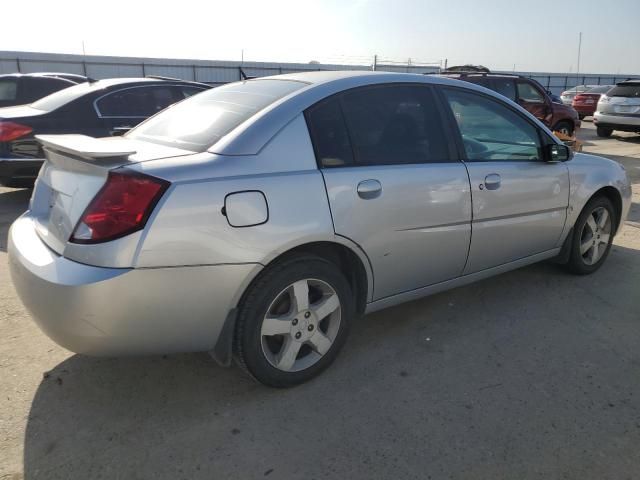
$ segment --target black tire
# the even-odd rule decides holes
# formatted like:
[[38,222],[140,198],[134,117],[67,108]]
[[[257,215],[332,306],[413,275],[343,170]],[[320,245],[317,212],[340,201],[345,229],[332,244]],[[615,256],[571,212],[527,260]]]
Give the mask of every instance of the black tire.
[[575,127],[573,123],[568,121],[560,121],[554,126],[552,130],[564,133],[569,136],[573,136],[575,129]]
[[[297,255],[266,268],[259,277],[249,288],[240,304],[236,325],[234,355],[239,366],[258,381],[271,387],[291,387],[307,381],[318,375],[334,361],[347,338],[350,323],[355,314],[355,304],[350,285],[336,265],[322,258],[312,255]],[[263,349],[261,329],[264,318],[272,302],[289,286],[298,281],[306,279],[316,279],[329,285],[336,293],[340,302],[340,320],[336,336],[328,351],[310,367],[297,371],[283,371],[272,364],[267,358]],[[298,356],[305,352],[301,349]]]
[[613,132],[613,129],[602,127],[598,127],[597,126],[596,131],[598,137],[607,138],[611,136]]
[[583,114],[579,114],[579,118],[580,120],[584,120],[586,117],[587,116]]
[[[600,268],[608,256],[612,244],[615,226],[617,223],[617,213],[611,201],[607,198],[603,196],[598,196],[591,199],[580,214],[574,226],[568,263],[566,265],[569,271],[575,274],[582,275],[591,274]],[[601,255],[598,261],[590,266],[586,261],[580,251],[585,225],[595,210],[601,208],[605,208],[608,212],[611,223],[609,238],[605,251]]]

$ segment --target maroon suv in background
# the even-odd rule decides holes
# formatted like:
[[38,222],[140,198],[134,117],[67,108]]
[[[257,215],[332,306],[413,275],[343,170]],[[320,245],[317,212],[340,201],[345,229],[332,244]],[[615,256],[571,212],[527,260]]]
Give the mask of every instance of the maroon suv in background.
[[548,92],[537,82],[531,79],[516,75],[487,73],[483,72],[459,72],[451,73],[446,71],[440,75],[480,85],[495,91],[503,95],[522,106],[552,130],[561,132],[566,135],[572,136],[574,132],[581,124],[578,114],[572,107],[553,102]]

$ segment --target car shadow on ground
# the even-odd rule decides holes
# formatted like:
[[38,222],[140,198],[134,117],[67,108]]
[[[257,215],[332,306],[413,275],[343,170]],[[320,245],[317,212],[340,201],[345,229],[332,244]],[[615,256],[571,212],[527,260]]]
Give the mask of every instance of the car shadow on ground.
[[0,251],[6,252],[7,246],[7,237],[9,228],[13,221],[21,215],[27,208],[32,189],[21,189],[15,190],[0,190]]
[[[603,473],[620,454],[607,456],[608,443],[632,455],[638,442],[621,445],[618,428],[609,421],[607,403],[640,396],[640,386],[630,380],[640,374],[640,363],[628,362],[640,338],[639,330],[608,332],[609,324],[634,325],[640,304],[633,294],[640,270],[640,251],[615,245],[606,264],[595,276],[575,277],[546,262],[357,319],[346,347],[334,365],[317,379],[294,389],[279,390],[262,387],[237,370],[220,368],[204,353],[139,358],[105,359],[73,355],[44,375],[32,402],[25,433],[24,479],[155,478],[261,478],[275,471],[274,479],[333,473],[343,477],[361,467],[361,477],[418,476],[426,464],[430,472],[450,473],[496,461],[499,466],[508,457],[538,469],[562,463],[564,471]],[[453,464],[445,453],[454,443],[459,450]],[[619,335],[615,350],[600,336]],[[548,430],[562,440],[561,444],[546,441]],[[575,432],[580,431],[580,441],[567,439]],[[287,452],[300,452],[294,460]],[[544,288],[544,302],[537,301]]]

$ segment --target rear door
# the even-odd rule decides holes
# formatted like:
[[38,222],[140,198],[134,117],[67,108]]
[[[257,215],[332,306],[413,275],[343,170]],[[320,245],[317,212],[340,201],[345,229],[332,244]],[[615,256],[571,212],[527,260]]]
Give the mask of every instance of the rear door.
[[357,88],[329,98],[309,109],[306,115],[318,162],[324,177],[336,233],[351,239],[363,248],[371,262],[374,274],[374,299],[379,299],[457,277],[461,274],[466,260],[470,240],[471,200],[466,169],[449,148],[450,144],[430,87],[411,83]]
[[139,86],[123,88],[104,95],[95,101],[95,110],[105,130],[105,134],[116,136],[122,135],[142,121],[178,101],[185,98],[181,91],[172,85],[151,85],[149,86]]
[[464,274],[472,273],[553,249],[557,245],[564,227],[569,196],[569,174],[565,164],[546,162],[541,149],[550,139],[527,118],[501,101],[474,91],[446,87],[442,90],[453,115],[465,153],[473,200],[472,242]]

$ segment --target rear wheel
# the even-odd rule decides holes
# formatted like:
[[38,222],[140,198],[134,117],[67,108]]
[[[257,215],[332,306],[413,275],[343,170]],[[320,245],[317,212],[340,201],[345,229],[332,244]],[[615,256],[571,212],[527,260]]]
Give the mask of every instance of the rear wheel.
[[331,364],[346,340],[349,324],[354,314],[353,296],[348,282],[336,266],[320,257],[304,255],[292,258],[268,268],[248,291],[239,310],[236,332],[236,357],[240,366],[261,383],[276,387],[287,387],[296,385],[311,379]]
[[592,273],[601,267],[608,255],[611,247],[616,219],[616,213],[613,205],[608,198],[600,196],[593,199],[586,205],[575,224],[569,260],[567,267],[574,273],[583,275]]
[[574,126],[571,122],[565,121],[560,121],[553,129],[553,131],[556,131],[562,133],[562,134],[567,136],[572,137],[574,132]]
[[600,137],[606,138],[611,136],[613,132],[613,129],[602,127],[597,127],[596,130],[597,136]]

